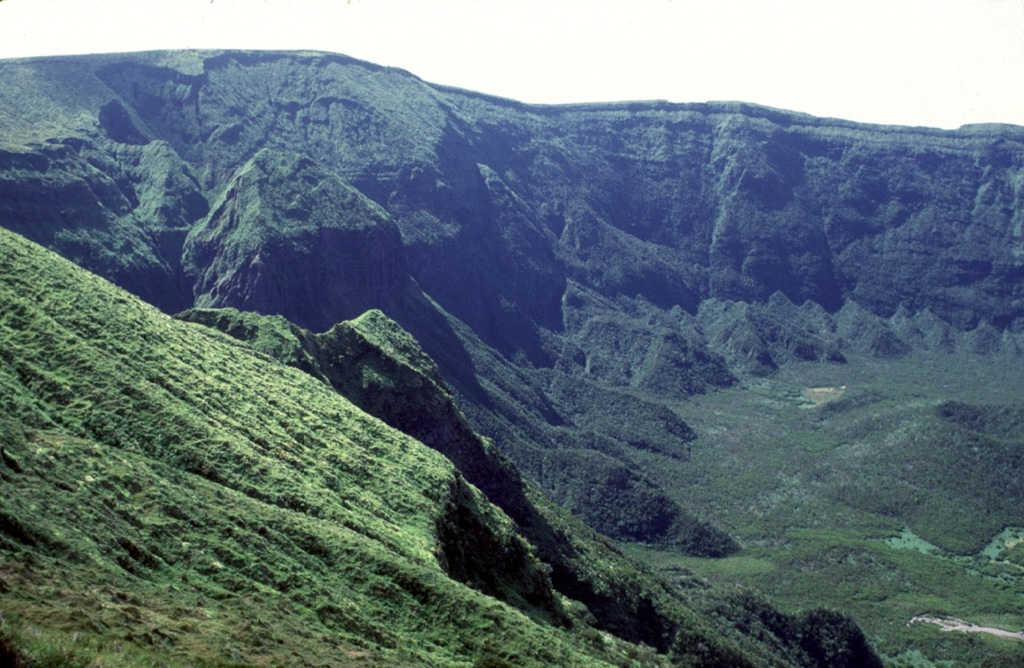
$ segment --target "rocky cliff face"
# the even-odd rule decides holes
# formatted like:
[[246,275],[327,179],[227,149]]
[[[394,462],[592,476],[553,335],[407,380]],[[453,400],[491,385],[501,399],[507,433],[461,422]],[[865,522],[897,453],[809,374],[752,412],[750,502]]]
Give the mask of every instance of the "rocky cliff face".
[[[692,313],[707,298],[760,303],[779,291],[797,304],[810,300],[832,313],[850,299],[886,318],[902,308],[914,314],[926,308],[962,329],[986,322],[998,328],[1020,327],[1024,312],[1017,284],[1024,265],[1024,129],[984,125],[953,131],[865,126],[743,105],[670,105],[661,103],[597,106],[536,107],[430,86],[405,73],[323,54],[224,53],[104,57],[5,64],[6,77],[28,68],[41,84],[87,73],[81,109],[61,110],[70,124],[45,144],[9,150],[4,170],[8,183],[22,184],[5,199],[9,218],[46,219],[51,228],[99,224],[102,217],[134,215],[132,222],[190,226],[208,213],[202,199],[219,205],[205,227],[217,222],[261,150],[301,154],[307,162],[277,171],[270,180],[302,191],[301,182],[343,181],[382,207],[401,230],[412,273],[428,293],[499,349],[546,358],[533,329],[561,330],[568,278],[597,289],[604,296],[642,297],[666,309],[675,304]],[[304,202],[287,202],[267,220],[308,217],[318,192]],[[40,189],[77,208],[42,208]],[[368,209],[348,212],[349,220],[375,218]],[[166,179],[145,183],[157,162]],[[26,118],[17,118],[7,136],[16,138]],[[502,327],[525,316],[529,326]],[[109,99],[96,109],[88,103],[103,96]]]
[[182,250],[186,274],[193,282],[196,305],[228,305],[269,314],[280,314],[319,330],[373,308],[396,309],[409,277],[398,230],[381,209],[329,171],[319,168],[308,158],[262,150],[235,172],[209,215],[192,229]]
[[[685,460],[694,433],[672,409],[672,402],[735,382],[736,373],[766,373],[795,358],[840,362],[850,350],[885,356],[936,344],[1018,352],[1024,325],[1024,128],[979,125],[955,131],[865,126],[739,104],[677,105],[658,103],[540,107],[432,86],[406,73],[327,54],[297,53],[194,52],[9,62],[0,66],[0,104],[9,111],[0,164],[0,221],[166,309],[230,305],[283,315],[318,331],[370,308],[380,308],[414,334],[460,396],[468,416],[545,489],[609,533],[626,538],[670,540],[673,507],[630,461],[637,448]],[[641,515],[580,496],[581,479],[641,502]]]
[[165,310],[177,310],[192,303],[191,290],[181,269],[181,247],[190,228],[207,214],[208,204],[191,170],[165,143],[157,140],[146,145],[108,145],[100,148],[92,140],[78,136],[62,136],[28,147],[0,148],[0,216],[4,226],[61,253],[75,262],[130,289],[138,295]]

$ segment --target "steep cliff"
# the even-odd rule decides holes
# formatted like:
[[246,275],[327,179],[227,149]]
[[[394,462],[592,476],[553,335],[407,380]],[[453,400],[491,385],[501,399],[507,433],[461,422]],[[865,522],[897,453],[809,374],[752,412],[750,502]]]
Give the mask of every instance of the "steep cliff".
[[220,198],[214,203],[210,215],[190,230],[182,254],[186,274],[192,281],[197,306],[213,304],[238,306],[270,314],[280,314],[321,330],[342,319],[356,316],[372,306],[394,310],[400,302],[408,277],[399,231],[382,210],[330,172],[317,167],[311,160],[292,154],[278,154],[268,149],[259,151],[233,174]]

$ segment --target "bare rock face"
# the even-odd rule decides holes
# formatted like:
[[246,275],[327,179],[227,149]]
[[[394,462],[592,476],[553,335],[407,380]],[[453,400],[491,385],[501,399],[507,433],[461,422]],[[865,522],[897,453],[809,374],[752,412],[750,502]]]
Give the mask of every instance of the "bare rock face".
[[337,176],[321,168],[308,158],[264,149],[238,169],[208,217],[194,228],[185,243],[184,260],[188,275],[193,279],[197,306],[229,306],[270,314],[279,314],[318,331],[372,308],[394,310],[408,278],[400,235],[386,213]]

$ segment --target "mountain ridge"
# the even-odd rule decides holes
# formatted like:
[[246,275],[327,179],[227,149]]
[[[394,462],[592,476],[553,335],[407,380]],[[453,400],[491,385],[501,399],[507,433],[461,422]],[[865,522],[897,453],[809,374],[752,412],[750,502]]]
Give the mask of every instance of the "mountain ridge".
[[75,63],[84,58],[120,60],[126,57],[149,61],[155,65],[168,67],[172,65],[186,74],[202,75],[205,59],[235,53],[274,56],[302,57],[313,61],[326,59],[343,64],[357,65],[369,70],[396,73],[410,77],[436,89],[500,104],[506,104],[528,110],[613,110],[624,107],[633,110],[708,110],[721,113],[734,113],[737,109],[755,115],[759,113],[785,118],[801,120],[808,125],[821,124],[867,128],[880,132],[889,130],[940,134],[953,133],[994,133],[1002,135],[1005,130],[1024,127],[1018,124],[985,121],[966,123],[956,128],[943,128],[931,126],[864,122],[841,117],[819,116],[798,110],[772,106],[741,100],[716,100],[700,102],[682,102],[663,99],[567,102],[561,103],[540,103],[524,102],[511,97],[486,93],[455,85],[432,82],[403,67],[383,65],[337,52],[312,50],[251,49],[174,49],[23,57],[2,59],[8,63],[30,64],[40,62],[58,62]]

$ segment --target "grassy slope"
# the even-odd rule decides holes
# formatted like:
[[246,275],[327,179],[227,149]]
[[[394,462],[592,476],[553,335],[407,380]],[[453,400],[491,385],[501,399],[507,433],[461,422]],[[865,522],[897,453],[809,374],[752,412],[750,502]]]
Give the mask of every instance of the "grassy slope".
[[[4,429],[0,539],[0,612],[20,622],[24,642],[44,646],[63,631],[80,633],[77,644],[116,663],[149,651],[182,663],[226,663],[463,665],[505,654],[523,665],[597,665],[615,653],[615,644],[586,643],[448,578],[437,563],[438,526],[457,506],[476,515],[496,539],[511,546],[520,542],[510,521],[462,484],[446,459],[359,411],[311,377],[254,354],[249,348],[199,326],[177,322],[91,275],[5,231],[0,246],[0,320]],[[527,609],[538,620],[545,610]]]
[[[447,460],[358,410],[315,379],[255,353],[250,347],[196,325],[176,321],[19,237],[4,232],[0,248],[4,414],[0,474],[5,492],[0,503],[0,577],[3,647],[14,646],[35,665],[100,664],[467,665],[660,665],[667,659],[589,627],[587,611],[574,605],[568,613],[578,620],[569,631],[544,621],[565,619],[536,593],[546,585],[541,565],[527,554],[518,568],[503,568],[527,581],[506,581],[520,610],[451,580],[437,563],[461,546],[486,543],[491,552],[470,555],[501,571],[492,554],[513,554],[524,545],[510,521],[461,480]],[[761,603],[709,618],[721,598],[699,582],[690,582],[709,603],[702,613],[692,612],[668,588],[532,491],[529,501],[547,521],[548,549],[561,549],[606,607],[634,597],[627,609],[671,635],[667,648],[682,665],[830,665],[828,656],[867,652],[857,630],[839,617],[785,619]],[[743,633],[739,621],[767,610],[781,622],[764,636]]]
[[[767,603],[729,586],[713,587],[695,577],[660,579],[521,480],[517,471],[487,441],[471,431],[434,365],[411,336],[380,312],[369,312],[352,321],[339,323],[323,334],[313,334],[280,318],[229,309],[193,309],[177,317],[213,326],[323,380],[364,409],[445,454],[475,484],[518,523],[521,533],[536,547],[538,556],[552,567],[552,580],[560,592],[586,605],[596,627],[676,655],[680,660],[735,665],[745,664],[744,652],[759,666],[788,661],[813,663],[817,660],[800,640],[852,632],[835,646],[852,654],[865,648],[856,646],[861,633],[836,616],[820,632],[808,626],[810,619],[782,616]],[[776,621],[770,628],[757,627],[750,621],[766,614]],[[858,661],[870,661],[870,651],[856,656]],[[824,665],[831,665],[838,653],[826,657]]]

